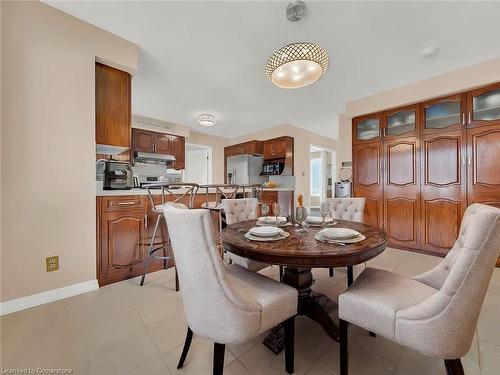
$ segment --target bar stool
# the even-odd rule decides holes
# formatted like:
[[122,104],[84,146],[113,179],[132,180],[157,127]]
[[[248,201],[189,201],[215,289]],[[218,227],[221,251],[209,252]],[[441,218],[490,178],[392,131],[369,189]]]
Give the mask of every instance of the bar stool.
[[[240,185],[232,184],[209,184],[205,185],[200,185],[200,189],[205,189],[206,195],[206,201],[202,203],[201,207],[211,211],[217,215],[217,219],[219,228],[219,232],[216,239],[217,247],[222,258],[225,252],[224,251],[220,237],[220,234],[223,228],[223,224],[225,224],[225,219],[223,216],[223,212],[222,199],[236,199],[238,193],[240,189]],[[215,190],[215,200],[210,201],[210,190]]]
[[[180,207],[185,207],[189,209],[193,208],[194,204],[194,199],[199,188],[199,184],[189,183],[157,183],[145,185],[149,196],[153,213],[156,217],[155,226],[149,244],[148,253],[145,261],[144,272],[141,279],[140,285],[143,286],[151,258],[160,259],[164,261],[164,269],[166,269],[168,261],[171,257],[167,255],[167,251],[170,247],[170,241],[168,235],[166,242],[162,234],[161,242],[156,242],[156,237],[160,222],[162,217],[164,217],[163,210],[163,205],[167,202],[179,204]],[[154,198],[153,190],[157,190],[161,188],[161,204],[156,204]],[[176,291],[179,291],[177,272],[176,273]],[[155,254],[158,250],[163,250],[163,256]]]

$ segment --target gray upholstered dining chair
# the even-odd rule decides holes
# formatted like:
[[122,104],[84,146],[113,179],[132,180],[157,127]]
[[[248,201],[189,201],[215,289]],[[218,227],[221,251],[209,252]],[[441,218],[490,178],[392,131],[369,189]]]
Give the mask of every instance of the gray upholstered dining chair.
[[341,375],[347,375],[348,364],[347,345],[347,326],[349,322],[403,345],[411,348],[425,355],[443,359],[448,375],[463,375],[463,370],[460,359],[470,348],[481,308],[494,267],[500,251],[500,209],[482,204],[473,204],[467,208],[463,218],[458,238],[449,253],[437,267],[413,278],[404,277],[388,271],[370,268],[365,269],[348,290],[339,296]]
[[[253,219],[257,219],[258,198],[244,198],[240,199],[222,199],[222,206],[224,210],[227,224],[230,225],[241,221]],[[260,270],[269,266],[269,264],[259,262],[246,258],[230,253],[228,253],[229,259],[234,263],[246,268],[251,271],[256,272],[260,271]]]
[[[352,221],[359,222],[363,222],[364,208],[366,199],[361,197],[355,198],[351,197],[349,198],[329,198],[324,201],[329,204],[330,210],[330,214],[333,219],[339,219]],[[334,276],[334,269],[330,267],[329,272],[329,276],[332,277]]]
[[225,266],[216,248],[216,238],[209,211],[202,209],[186,210],[172,207],[167,203],[163,208],[168,227],[179,278],[188,328],[184,347],[177,368],[183,367],[194,333],[214,342],[213,374],[223,374],[225,344],[234,344],[248,341],[284,321],[285,335],[285,368],[288,373],[293,373],[294,363],[293,357],[294,343],[294,318],[297,313],[298,293],[296,289],[234,264]]

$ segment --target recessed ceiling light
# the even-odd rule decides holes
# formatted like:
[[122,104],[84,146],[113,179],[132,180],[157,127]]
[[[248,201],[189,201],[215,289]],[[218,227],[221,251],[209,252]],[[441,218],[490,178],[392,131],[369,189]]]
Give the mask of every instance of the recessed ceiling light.
[[433,56],[438,52],[438,48],[433,46],[431,46],[424,48],[421,52],[421,56],[427,58]]
[[200,114],[197,119],[197,123],[202,126],[206,127],[210,127],[215,125],[216,124],[216,120],[214,115],[210,114]]

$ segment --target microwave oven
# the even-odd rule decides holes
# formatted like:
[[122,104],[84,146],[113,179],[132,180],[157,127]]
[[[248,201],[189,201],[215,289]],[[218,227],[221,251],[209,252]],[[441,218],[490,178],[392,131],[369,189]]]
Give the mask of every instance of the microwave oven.
[[263,166],[262,175],[280,175],[283,173],[284,167],[284,162],[278,161],[274,161],[276,162],[272,162],[264,163]]

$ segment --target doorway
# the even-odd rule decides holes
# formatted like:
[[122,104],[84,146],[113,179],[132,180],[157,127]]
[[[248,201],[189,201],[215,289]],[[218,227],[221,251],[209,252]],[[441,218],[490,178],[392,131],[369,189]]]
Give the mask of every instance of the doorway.
[[201,185],[212,183],[212,147],[203,145],[191,144],[186,144],[185,154],[186,160],[184,175],[184,182],[195,183]]
[[335,178],[335,151],[318,146],[310,145],[310,200],[309,204],[312,211],[319,211],[320,204],[326,199],[333,197],[333,189]]

